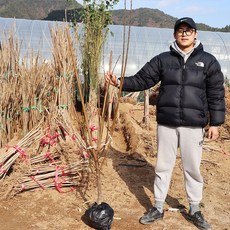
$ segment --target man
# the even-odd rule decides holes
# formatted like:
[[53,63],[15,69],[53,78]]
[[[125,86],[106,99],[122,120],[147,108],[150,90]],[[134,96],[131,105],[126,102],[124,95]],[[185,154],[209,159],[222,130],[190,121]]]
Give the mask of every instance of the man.
[[[175,41],[171,44],[169,52],[162,53],[154,57],[148,62],[133,76],[124,78],[122,90],[127,91],[142,91],[150,88],[161,81],[161,85],[157,102],[157,157],[155,172],[154,190],[155,202],[154,207],[140,219],[140,223],[145,224],[149,224],[164,217],[163,207],[169,187],[173,168],[176,160],[177,149],[179,146],[182,159],[186,191],[190,206],[188,217],[199,229],[211,229],[211,227],[204,218],[200,210],[200,203],[202,198],[203,184],[203,179],[200,172],[200,166],[202,155],[202,147],[204,135],[204,127],[209,124],[208,137],[212,140],[217,140],[219,133],[219,126],[224,123],[225,117],[224,80],[220,65],[214,56],[204,51],[201,42],[197,40],[197,28],[193,18],[185,17],[176,21],[174,28],[174,35]],[[109,71],[105,77],[106,82],[118,87],[120,87],[120,80]]]

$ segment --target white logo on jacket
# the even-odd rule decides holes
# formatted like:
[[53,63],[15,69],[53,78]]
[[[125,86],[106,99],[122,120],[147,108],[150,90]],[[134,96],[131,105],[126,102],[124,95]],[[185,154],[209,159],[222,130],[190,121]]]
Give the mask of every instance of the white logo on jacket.
[[195,66],[204,67],[204,63],[202,62],[201,62],[194,63],[197,65]]

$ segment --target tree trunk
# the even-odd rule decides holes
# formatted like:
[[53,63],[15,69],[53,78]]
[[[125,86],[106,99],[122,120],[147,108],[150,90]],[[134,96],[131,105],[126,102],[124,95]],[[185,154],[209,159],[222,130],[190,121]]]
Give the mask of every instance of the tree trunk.
[[145,90],[144,93],[144,113],[143,122],[146,126],[148,130],[149,128],[149,90]]

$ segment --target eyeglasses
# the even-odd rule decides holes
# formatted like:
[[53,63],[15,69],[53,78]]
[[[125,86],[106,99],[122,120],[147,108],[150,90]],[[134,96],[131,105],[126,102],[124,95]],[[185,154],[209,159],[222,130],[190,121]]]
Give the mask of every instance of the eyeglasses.
[[177,35],[181,35],[180,36],[184,35],[184,32],[187,36],[191,36],[195,30],[191,28],[185,29],[186,30],[182,29],[180,29],[180,28],[176,30]]

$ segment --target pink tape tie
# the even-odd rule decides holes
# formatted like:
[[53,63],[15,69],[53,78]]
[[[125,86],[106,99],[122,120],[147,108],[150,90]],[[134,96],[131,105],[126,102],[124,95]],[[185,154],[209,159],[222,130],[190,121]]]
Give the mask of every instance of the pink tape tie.
[[35,176],[31,176],[30,178],[34,181],[44,190],[45,188],[43,184],[42,186],[42,182],[41,184],[38,180],[36,180]]

